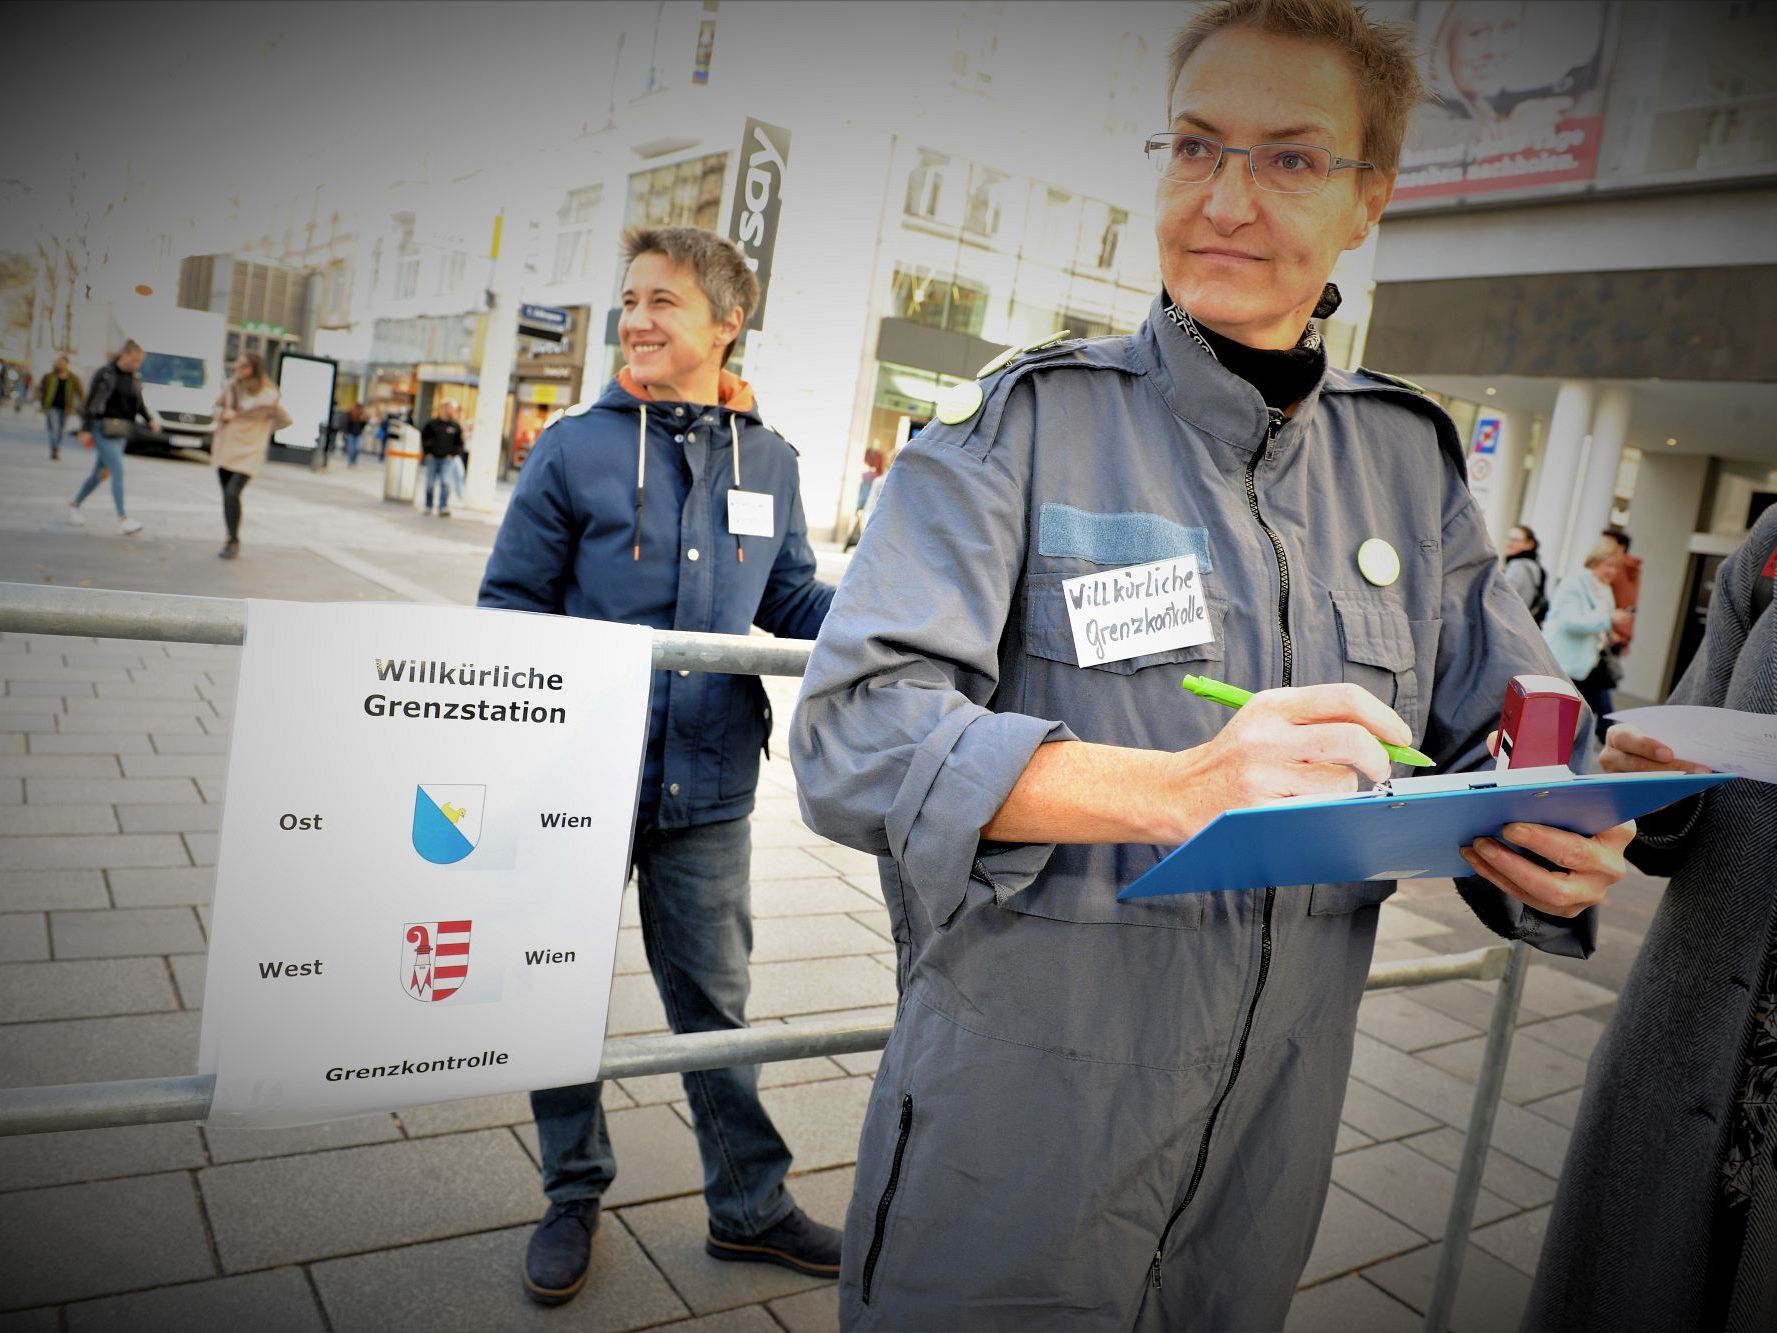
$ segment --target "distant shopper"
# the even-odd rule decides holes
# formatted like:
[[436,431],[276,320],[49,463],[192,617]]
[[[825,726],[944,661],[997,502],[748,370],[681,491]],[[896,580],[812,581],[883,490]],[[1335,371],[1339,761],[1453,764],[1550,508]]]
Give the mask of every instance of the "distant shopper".
[[[1777,893],[1777,785],[1737,779],[1641,818],[1626,857],[1646,873],[1671,879],[1594,1053],[1523,1324],[1526,1333],[1651,1333],[1680,1330],[1766,1333],[1777,1328]],[[1777,509],[1770,509],[1719,571],[1701,646],[1667,702],[1769,715],[1777,712],[1777,614],[1771,607],[1777,564]],[[1611,727],[1600,763],[1606,772],[1697,771],[1703,767],[1624,724]]]
[[293,422],[282,403],[279,388],[266,374],[263,358],[256,352],[242,352],[235,362],[234,374],[214,405],[218,424],[211,450],[222,492],[227,539],[218,556],[225,559],[238,559],[240,547],[239,532],[242,513],[241,493],[266,457],[272,434]]
[[433,509],[435,488],[440,516],[450,516],[451,459],[461,459],[465,453],[463,433],[458,420],[458,403],[452,399],[445,399],[439,405],[438,414],[429,419],[422,428],[421,438],[425,469],[425,512],[429,515]]
[[397,421],[396,414],[390,410],[382,413],[377,422],[375,429],[375,436],[378,447],[378,457],[386,460],[389,437]]
[[1542,632],[1562,669],[1572,680],[1596,717],[1599,713],[1600,702],[1596,669],[1612,629],[1626,621],[1627,614],[1616,610],[1611,587],[1619,558],[1614,544],[1601,540],[1585,558],[1583,571],[1562,580],[1556,589]]
[[347,411],[342,426],[342,432],[348,468],[356,466],[362,447],[363,435],[368,423],[368,416],[363,406],[354,402]]
[[1547,591],[1547,573],[1539,559],[1539,543],[1532,529],[1523,525],[1515,525],[1506,535],[1504,572],[1506,580],[1526,604],[1538,626],[1544,622],[1549,606]]
[[56,358],[54,369],[43,377],[40,387],[40,403],[45,416],[52,462],[59,459],[60,443],[65,433],[69,416],[80,411],[84,389],[79,377],[69,368],[68,358],[64,355]]
[[1628,651],[1634,628],[1634,612],[1639,600],[1641,558],[1630,554],[1631,536],[1621,528],[1612,527],[1602,530],[1601,538],[1614,552],[1617,558],[1611,584],[1614,605],[1619,613],[1593,672],[1592,690],[1599,702],[1595,710],[1595,722],[1601,743],[1609,726],[1607,716],[1614,706],[1613,692],[1623,679],[1622,658]]
[[145,405],[139,371],[146,354],[138,343],[128,339],[114,358],[96,373],[82,409],[82,442],[96,449],[93,468],[68,506],[67,519],[72,525],[85,526],[85,519],[79,508],[108,472],[120,534],[129,536],[140,531],[143,524],[126,516],[123,469],[124,448],[134,423],[140,419],[156,434],[162,426]]

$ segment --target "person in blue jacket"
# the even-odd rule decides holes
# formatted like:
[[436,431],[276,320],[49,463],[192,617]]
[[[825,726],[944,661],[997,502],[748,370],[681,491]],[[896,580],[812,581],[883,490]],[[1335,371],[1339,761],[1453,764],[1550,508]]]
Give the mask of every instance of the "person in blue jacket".
[[[518,483],[484,575],[479,604],[681,630],[746,635],[753,624],[782,637],[813,639],[826,615],[834,589],[817,581],[799,493],[796,451],[761,420],[748,385],[722,367],[759,297],[756,280],[733,244],[699,228],[631,229],[622,238],[626,272],[618,330],[625,366],[599,398],[565,409],[541,433]],[[743,1027],[752,931],[749,904],[750,812],[772,714],[757,676],[656,670],[633,850],[646,955],[671,1027],[678,1033]],[[758,1099],[756,1067],[686,1073],[684,1080],[704,1169],[710,1223],[706,1251],[718,1259],[776,1263],[813,1276],[837,1276],[841,1233],[806,1217],[783,1186],[792,1155]],[[584,1286],[601,1197],[616,1175],[597,1083],[532,1093],[548,1207],[528,1246],[523,1282],[531,1298],[544,1305],[566,1302]]]

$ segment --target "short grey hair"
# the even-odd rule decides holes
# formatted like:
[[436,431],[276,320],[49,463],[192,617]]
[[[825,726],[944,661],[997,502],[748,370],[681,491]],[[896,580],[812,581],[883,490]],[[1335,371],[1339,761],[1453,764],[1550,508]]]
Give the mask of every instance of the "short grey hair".
[[736,244],[704,228],[682,227],[630,227],[623,232],[620,244],[625,270],[641,254],[658,253],[692,272],[710,305],[712,319],[719,322],[737,307],[741,310],[743,326],[758,304],[759,283]]

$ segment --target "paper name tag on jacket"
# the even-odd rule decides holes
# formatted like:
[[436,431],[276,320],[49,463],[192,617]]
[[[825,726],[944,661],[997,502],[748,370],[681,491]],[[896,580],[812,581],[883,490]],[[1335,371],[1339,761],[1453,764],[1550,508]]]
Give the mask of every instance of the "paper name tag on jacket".
[[770,538],[775,536],[773,494],[730,488],[728,492],[728,529],[732,535]]
[[1066,579],[1061,586],[1075,642],[1078,665],[1088,667],[1212,641],[1215,635],[1195,554]]

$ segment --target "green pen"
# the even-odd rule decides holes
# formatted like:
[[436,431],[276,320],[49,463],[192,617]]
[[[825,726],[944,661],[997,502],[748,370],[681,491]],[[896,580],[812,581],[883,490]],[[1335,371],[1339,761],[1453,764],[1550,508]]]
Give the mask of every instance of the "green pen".
[[[1254,697],[1252,692],[1230,684],[1212,679],[1188,674],[1181,682],[1182,688],[1200,697],[1237,709],[1243,707]],[[1395,745],[1377,740],[1391,760],[1415,767],[1434,767],[1436,762],[1415,748]]]

